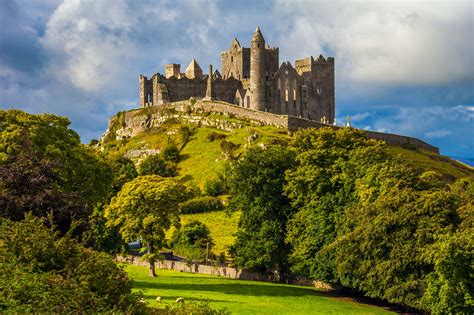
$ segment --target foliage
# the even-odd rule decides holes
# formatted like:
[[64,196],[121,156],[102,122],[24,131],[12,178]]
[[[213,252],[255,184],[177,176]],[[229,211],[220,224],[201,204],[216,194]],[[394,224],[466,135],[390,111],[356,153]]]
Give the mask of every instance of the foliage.
[[291,145],[296,154],[297,165],[287,172],[288,183],[285,189],[297,211],[290,221],[288,228],[288,241],[295,247],[290,257],[295,271],[315,278],[337,283],[363,292],[369,296],[436,313],[471,313],[473,309],[472,288],[472,277],[473,243],[466,235],[472,234],[472,181],[464,180],[462,184],[451,185],[441,175],[431,171],[420,174],[401,161],[390,156],[382,144],[366,139],[360,132],[349,129],[334,131],[322,129],[302,131],[297,133]]
[[225,308],[216,310],[212,308],[208,303],[204,302],[200,303],[192,302],[187,302],[183,303],[176,303],[170,306],[166,306],[165,310],[158,311],[158,314],[169,315],[185,315],[189,314],[198,315],[227,315],[232,314]]
[[[165,161],[170,162],[177,163],[179,160],[179,156],[180,152],[178,148],[174,145],[166,145],[168,146],[164,147],[160,153],[161,156]],[[160,174],[155,174],[158,175]]]
[[207,136],[207,140],[211,142],[216,141],[214,140],[218,140],[225,139],[227,136],[225,134],[216,132],[212,131],[214,132],[210,132]]
[[[145,176],[140,176],[125,184],[122,189],[111,201],[105,212],[105,217],[108,221],[108,226],[112,227],[117,226],[123,238],[127,241],[133,241],[139,239],[147,245],[148,255],[154,255],[156,251],[163,247],[165,239],[165,232],[172,224],[176,225],[179,224],[179,203],[186,199],[186,188],[176,180],[155,175],[149,175]],[[154,257],[150,256],[150,275],[154,276]]]
[[241,210],[242,214],[240,219],[236,242],[230,249],[231,254],[234,258],[234,263],[239,266],[254,270],[275,271],[279,277],[288,271],[287,257],[291,248],[285,244],[286,227],[287,221],[292,213],[292,209],[287,198],[282,194],[285,183],[285,171],[293,165],[293,154],[283,147],[276,146],[263,150],[257,147],[249,150],[233,165],[230,181],[232,197],[229,207],[231,211]]
[[222,151],[227,158],[233,158],[234,151],[240,146],[228,140],[224,140],[220,143],[220,147]]
[[142,161],[140,165],[139,170],[140,175],[157,175],[165,177],[173,177],[177,175],[177,171],[176,164],[172,162],[167,161],[160,155],[150,155]]
[[138,303],[138,297],[131,293],[131,283],[123,270],[116,265],[110,256],[83,247],[71,238],[69,234],[61,237],[51,228],[47,228],[39,218],[27,214],[24,221],[15,222],[0,218],[0,286],[2,290],[0,294],[0,310],[10,312],[51,312],[55,313],[121,311],[129,312],[133,310],[139,313],[144,310]]
[[196,247],[201,249],[205,249],[208,247],[210,250],[214,244],[211,236],[209,228],[203,223],[197,220],[193,220],[179,228],[174,231],[171,242],[172,245],[186,245]]
[[17,110],[0,111],[0,171],[0,207],[2,217],[18,220],[23,219],[25,213],[29,211],[38,216],[46,216],[49,212],[53,213],[54,222],[63,233],[68,230],[73,219],[85,221],[93,206],[106,198],[112,179],[112,171],[104,159],[89,148],[81,144],[78,135],[72,130],[68,128],[70,122],[65,118],[47,114],[33,115]]
[[209,196],[200,196],[202,197],[197,197],[186,201],[180,204],[181,213],[186,214],[190,214],[222,210],[223,206],[221,202],[217,198]]
[[220,178],[212,178],[208,180],[207,180],[204,186],[204,191],[207,195],[212,196],[217,196],[221,195],[224,191],[225,187],[224,181]]

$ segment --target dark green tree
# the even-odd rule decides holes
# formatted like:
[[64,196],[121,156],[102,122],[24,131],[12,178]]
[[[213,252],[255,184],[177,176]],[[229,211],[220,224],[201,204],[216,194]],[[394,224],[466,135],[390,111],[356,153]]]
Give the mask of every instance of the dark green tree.
[[235,244],[231,247],[230,251],[236,265],[253,270],[268,271],[274,272],[279,277],[283,277],[288,270],[287,257],[291,248],[285,243],[286,225],[292,213],[292,209],[287,198],[283,194],[283,188],[285,184],[285,171],[292,167],[294,162],[292,153],[283,147],[275,146],[267,149],[253,148],[247,151],[239,160],[234,163],[230,179],[231,193],[233,197],[229,206],[230,211],[242,211]]

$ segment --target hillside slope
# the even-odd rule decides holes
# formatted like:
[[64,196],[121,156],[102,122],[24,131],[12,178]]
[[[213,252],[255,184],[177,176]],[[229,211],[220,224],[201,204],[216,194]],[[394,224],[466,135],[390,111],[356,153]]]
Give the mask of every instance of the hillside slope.
[[[180,160],[178,164],[179,178],[188,185],[197,186],[202,190],[206,182],[216,178],[224,172],[229,162],[229,154],[236,158],[249,146],[265,146],[273,144],[285,144],[291,139],[291,135],[284,129],[274,126],[262,125],[246,120],[242,120],[224,115],[203,113],[200,121],[196,117],[196,112],[192,118],[171,114],[165,117],[159,127],[151,128],[132,136],[121,139],[103,139],[100,147],[103,152],[113,157],[124,156],[128,157],[138,164],[148,155],[157,153],[167,145],[174,144],[180,149]],[[388,146],[388,150],[392,155],[400,158],[416,169],[422,171],[430,170],[438,172],[451,181],[464,177],[474,178],[474,169],[446,157],[422,150],[397,146]],[[216,243],[215,252],[224,251],[233,241],[233,235],[237,227],[238,214],[228,218],[223,212],[217,212],[211,215],[206,213],[183,216],[183,223],[195,218],[205,223],[211,228],[212,235]],[[120,130],[120,114],[111,119],[109,130]],[[231,142],[236,148],[229,153],[222,147],[222,142]]]

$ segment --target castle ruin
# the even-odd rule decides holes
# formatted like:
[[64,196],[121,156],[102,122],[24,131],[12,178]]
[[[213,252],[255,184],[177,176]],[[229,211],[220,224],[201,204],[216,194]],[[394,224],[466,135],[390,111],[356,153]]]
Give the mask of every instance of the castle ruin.
[[180,64],[167,64],[165,76],[159,73],[154,74],[150,79],[143,75],[139,76],[140,92],[140,105],[144,107],[160,105],[185,100],[192,97],[210,100],[218,100],[233,104],[240,107],[282,115],[288,115],[324,122],[330,124],[334,123],[335,107],[334,59],[333,57],[324,58],[321,54],[318,58],[309,57],[295,61],[295,68],[287,61],[279,65],[279,48],[272,48],[267,45],[258,26],[250,43],[250,48],[242,47],[236,37],[232,42],[229,49],[221,53],[221,72],[215,70],[209,65],[208,74],[204,76],[203,71],[194,58],[182,74]]

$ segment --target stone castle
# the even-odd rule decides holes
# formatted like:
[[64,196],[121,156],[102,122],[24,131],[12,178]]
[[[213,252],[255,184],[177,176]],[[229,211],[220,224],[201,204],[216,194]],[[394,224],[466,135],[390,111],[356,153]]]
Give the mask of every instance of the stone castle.
[[159,73],[154,74],[150,79],[143,75],[139,76],[140,92],[140,106],[145,107],[159,105],[185,100],[193,97],[208,100],[217,100],[233,104],[240,107],[282,115],[288,115],[333,124],[335,117],[334,57],[325,58],[321,55],[315,59],[311,57],[295,61],[295,68],[288,62],[279,63],[279,48],[271,48],[266,42],[258,26],[250,43],[250,48],[242,47],[238,40],[234,39],[229,49],[221,53],[221,73],[216,69],[213,73],[211,64],[206,76],[194,58],[182,74],[180,64],[167,64],[165,76]]

